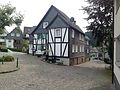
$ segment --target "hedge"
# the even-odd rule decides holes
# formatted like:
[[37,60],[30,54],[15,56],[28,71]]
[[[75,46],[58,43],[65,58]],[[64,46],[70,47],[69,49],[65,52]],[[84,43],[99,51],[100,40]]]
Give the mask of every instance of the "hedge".
[[8,52],[8,49],[6,48],[0,48],[0,52]]
[[0,62],[4,61],[5,62],[11,62],[15,60],[16,59],[12,56],[8,56],[10,55],[6,56],[0,57]]
[[22,52],[22,49],[11,48],[7,48],[11,50],[11,51]]

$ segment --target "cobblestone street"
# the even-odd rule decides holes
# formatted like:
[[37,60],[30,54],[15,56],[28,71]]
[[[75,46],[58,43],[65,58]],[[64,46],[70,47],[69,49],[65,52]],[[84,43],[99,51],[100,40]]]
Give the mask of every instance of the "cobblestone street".
[[[15,72],[3,74],[0,74],[0,90],[114,90],[112,89],[111,80],[111,75],[110,70],[107,70],[103,67],[105,66],[101,67],[91,64],[95,62],[90,62],[84,63],[80,65],[74,66],[61,66],[47,63],[40,60],[40,58],[30,55],[19,53],[13,53],[15,57],[17,57],[19,58],[19,62],[20,70],[19,70]],[[99,64],[102,64],[100,63],[96,62]]]

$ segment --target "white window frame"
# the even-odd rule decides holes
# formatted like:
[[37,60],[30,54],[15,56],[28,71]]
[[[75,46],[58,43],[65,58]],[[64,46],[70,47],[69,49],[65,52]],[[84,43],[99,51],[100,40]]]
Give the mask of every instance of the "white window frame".
[[79,52],[82,52],[82,48],[80,44],[79,48]]
[[87,39],[87,45],[89,45],[89,41]]
[[72,38],[76,37],[75,36],[75,32],[72,28]]
[[84,45],[82,45],[82,52],[84,52]]
[[16,33],[16,36],[19,37],[20,37],[20,33]]
[[76,49],[75,49],[77,53],[78,51],[78,45],[76,45]]
[[87,53],[89,53],[89,49],[87,49]]
[[61,28],[57,28],[53,30],[55,30],[55,37],[61,37]]
[[83,34],[79,33],[79,40],[81,40],[81,35]]
[[34,33],[34,37],[36,40],[38,35],[36,33],[35,35]]
[[15,36],[15,33],[11,33],[11,36]]
[[27,37],[29,37],[29,34],[24,35]]
[[72,53],[76,52],[75,51],[75,45],[72,45]]
[[46,28],[48,26],[48,22],[43,22],[43,28]]

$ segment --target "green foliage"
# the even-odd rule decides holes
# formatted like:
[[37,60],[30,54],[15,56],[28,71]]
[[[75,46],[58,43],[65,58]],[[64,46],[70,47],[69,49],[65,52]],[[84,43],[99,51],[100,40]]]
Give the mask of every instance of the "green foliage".
[[0,34],[2,34],[5,29],[6,26],[11,26],[13,24],[17,24],[15,25],[20,26],[23,20],[23,15],[19,13],[16,12],[16,8],[14,7],[9,3],[9,4],[4,5],[0,5]]
[[11,51],[22,52],[22,49],[11,48],[7,48],[11,50]]
[[[86,7],[83,7],[83,10],[86,11],[84,12],[88,14],[88,17],[85,19],[89,22],[89,26],[86,27],[88,31],[92,31],[94,38],[98,41],[96,42],[97,46],[102,47],[108,48],[107,49],[108,53],[112,53],[108,55],[113,55],[113,49],[109,49],[112,47],[110,45],[112,44],[113,46],[113,23],[114,25],[113,20],[113,9],[114,11],[113,4],[113,0],[86,0],[86,2],[90,5]],[[113,56],[110,56],[112,60],[113,58]]]
[[4,61],[5,62],[11,62],[15,60],[13,56],[8,56],[10,55],[6,56],[0,57],[0,62]]
[[23,39],[22,42],[22,47],[25,47],[27,49],[29,45],[28,40]]
[[0,48],[0,52],[8,52],[8,49],[6,48]]

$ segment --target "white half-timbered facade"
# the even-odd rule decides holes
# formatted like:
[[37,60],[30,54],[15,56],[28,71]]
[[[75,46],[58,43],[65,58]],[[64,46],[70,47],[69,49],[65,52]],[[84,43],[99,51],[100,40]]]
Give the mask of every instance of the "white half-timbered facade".
[[49,56],[53,56],[64,57],[68,57],[68,28],[57,28],[53,29],[50,29],[49,32]]

